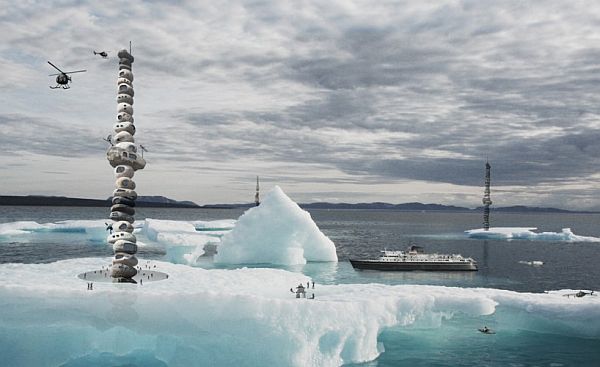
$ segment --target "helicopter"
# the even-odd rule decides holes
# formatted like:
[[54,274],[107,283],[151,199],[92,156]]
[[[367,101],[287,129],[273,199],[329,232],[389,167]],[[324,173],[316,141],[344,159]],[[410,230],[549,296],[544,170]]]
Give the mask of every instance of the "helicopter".
[[98,55],[105,59],[108,57],[108,52],[106,51],[96,52],[94,49],[93,53],[94,55]]
[[51,74],[48,76],[52,76],[57,75],[56,80],[57,85],[54,87],[50,86],[51,89],[56,89],[60,88],[64,89],[68,89],[70,88],[68,83],[71,81],[71,77],[66,74],[68,74],[82,72],[86,72],[86,70],[81,70],[66,72],[64,72],[61,70],[56,66],[49,61],[48,60],[48,64],[49,64],[60,72],[61,73]]
[[594,296],[594,291],[589,292],[581,291],[581,290],[575,293],[565,294],[563,296],[569,297],[572,296],[579,298],[583,297],[587,295]]

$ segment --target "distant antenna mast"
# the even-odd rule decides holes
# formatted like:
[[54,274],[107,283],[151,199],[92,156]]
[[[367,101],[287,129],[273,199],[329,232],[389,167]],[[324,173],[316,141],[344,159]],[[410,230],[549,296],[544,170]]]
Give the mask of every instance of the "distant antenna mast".
[[485,231],[488,231],[490,226],[489,224],[490,210],[490,206],[492,203],[490,196],[490,189],[491,175],[490,177],[491,166],[488,161],[486,161],[485,186],[483,199],[482,201],[484,206],[483,227]]
[[132,43],[133,42],[129,41],[129,53],[132,54]]
[[255,202],[255,206],[259,206],[260,205],[259,192],[259,178],[257,175],[256,180],[256,185]]

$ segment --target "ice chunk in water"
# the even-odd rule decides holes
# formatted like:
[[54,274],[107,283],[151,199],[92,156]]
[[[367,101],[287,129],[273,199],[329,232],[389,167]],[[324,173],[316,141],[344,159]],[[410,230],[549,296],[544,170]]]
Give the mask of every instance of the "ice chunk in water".
[[548,241],[581,242],[600,242],[600,238],[583,236],[577,235],[572,232],[570,228],[563,228],[561,232],[540,232],[542,233],[533,232],[538,229],[534,227],[492,227],[487,230],[481,229],[474,229],[465,231],[468,237],[472,238],[485,239],[510,240],[512,239],[521,240]]

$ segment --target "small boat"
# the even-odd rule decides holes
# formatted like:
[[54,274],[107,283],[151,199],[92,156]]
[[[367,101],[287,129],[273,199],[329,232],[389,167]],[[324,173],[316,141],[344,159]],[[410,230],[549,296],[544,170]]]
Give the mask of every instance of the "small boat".
[[486,327],[488,326],[483,327],[485,328],[479,328],[478,331],[485,334],[495,334],[497,333],[493,330]]
[[351,264],[355,269],[366,270],[401,271],[419,270],[428,271],[478,271],[477,264],[472,258],[466,258],[461,255],[457,254],[448,255],[435,253],[431,254],[423,253],[422,248],[418,246],[412,246],[406,251],[392,251],[384,250],[382,255],[377,259],[372,259],[358,260],[350,259]]

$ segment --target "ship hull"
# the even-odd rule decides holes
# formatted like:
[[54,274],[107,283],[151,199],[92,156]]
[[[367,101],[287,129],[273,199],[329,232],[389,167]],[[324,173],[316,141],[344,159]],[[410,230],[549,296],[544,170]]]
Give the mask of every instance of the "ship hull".
[[350,262],[355,269],[364,270],[396,271],[478,271],[476,263],[464,262],[415,262],[397,262],[366,260],[352,260],[351,258]]

